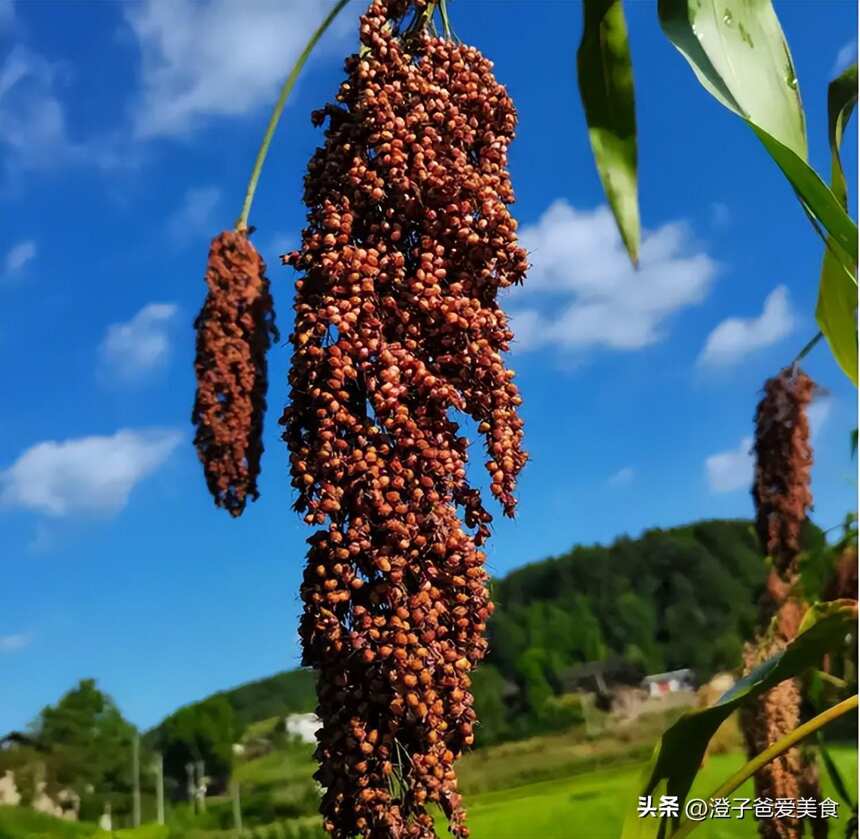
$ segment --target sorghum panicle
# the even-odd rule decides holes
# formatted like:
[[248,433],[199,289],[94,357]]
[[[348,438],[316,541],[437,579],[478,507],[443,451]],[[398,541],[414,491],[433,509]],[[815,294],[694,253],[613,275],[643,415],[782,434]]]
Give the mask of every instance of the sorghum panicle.
[[[772,563],[761,603],[760,626],[756,641],[746,646],[744,653],[744,673],[748,673],[762,662],[780,653],[796,636],[805,607],[796,597],[797,568],[801,531],[813,502],[810,486],[812,456],[807,409],[815,394],[816,386],[808,376],[792,366],[766,382],[755,418],[755,477],[752,491],[756,515],[756,525],[762,549],[771,559]],[[757,698],[741,714],[742,727],[750,757],[760,753],[798,726],[801,721],[801,691],[798,679],[788,679]],[[761,798],[796,800],[802,796],[820,798],[816,766],[797,748],[793,748],[759,770],[755,776],[756,795]],[[797,817],[759,819],[758,828],[762,839],[796,839],[802,835],[803,826]],[[816,836],[826,835],[826,826],[818,829]]]
[[518,391],[502,358],[513,337],[496,299],[498,290],[522,281],[528,264],[507,206],[514,200],[505,157],[517,123],[513,103],[478,50],[402,28],[407,11],[421,12],[426,3],[375,0],[360,21],[361,54],[349,57],[337,101],[312,115],[316,125],[328,122],[324,144],[311,158],[304,187],[309,220],[300,250],[284,258],[297,272],[290,403],[281,420],[291,453],[291,475],[306,523],[325,526],[312,536],[302,590],[304,663],[319,670],[318,780],[326,790],[321,807],[326,828],[334,837],[434,837],[429,802],[440,804],[456,836],[468,836],[454,769],[455,760],[474,742],[476,722],[469,675],[486,652],[485,628],[492,609],[481,545],[489,535],[490,515],[466,475],[468,443],[450,414],[460,411],[475,419],[489,454],[490,489],[507,515],[514,515],[514,483],[525,462]]
[[801,529],[812,503],[810,484],[812,457],[806,411],[816,391],[815,383],[799,369],[787,368],[764,384],[764,396],[758,406],[756,417],[755,453],[756,461],[753,495],[756,513],[756,525],[762,547],[771,558],[777,571],[785,578],[790,575],[793,562],[799,551]]
[[271,297],[263,259],[243,232],[225,231],[215,237],[211,243],[205,278],[209,292],[194,324],[197,334],[195,365],[197,388],[192,420],[196,427],[195,442],[209,489],[217,505],[226,509],[233,516],[241,515],[248,497],[257,500],[257,483],[263,446],[262,442],[263,420],[266,405],[267,367],[266,354],[272,340],[278,340]]

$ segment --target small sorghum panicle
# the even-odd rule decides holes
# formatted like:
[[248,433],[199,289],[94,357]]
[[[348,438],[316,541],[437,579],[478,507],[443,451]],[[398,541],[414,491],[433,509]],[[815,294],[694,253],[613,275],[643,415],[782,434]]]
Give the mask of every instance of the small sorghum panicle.
[[[807,409],[815,394],[816,386],[808,376],[793,365],[767,381],[755,416],[755,473],[752,493],[755,506],[756,525],[762,549],[770,558],[771,565],[761,603],[759,632],[755,642],[747,645],[744,651],[744,671],[746,675],[764,661],[781,653],[795,637],[805,608],[796,592],[801,533],[813,500],[810,485],[812,457]],[[749,756],[757,755],[796,728],[801,723],[801,688],[797,679],[788,679],[755,699],[741,711],[741,722]],[[761,798],[797,800],[800,796],[820,798],[816,765],[799,748],[793,748],[761,768],[755,775],[755,794]],[[761,839],[798,839],[804,830],[801,821],[793,816],[758,820]]]
[[806,411],[815,394],[816,386],[806,374],[795,368],[787,368],[764,384],[764,396],[758,406],[755,421],[755,477],[752,491],[756,513],[756,525],[762,547],[773,562],[773,566],[784,579],[790,576],[794,562],[800,549],[800,536],[802,527],[812,503],[810,480],[813,459],[809,436],[809,425]]
[[234,517],[242,514],[247,498],[258,499],[257,483],[263,446],[262,442],[263,420],[266,405],[267,367],[266,355],[272,340],[278,340],[271,297],[263,259],[243,232],[225,231],[215,237],[211,243],[205,278],[209,292],[194,324],[197,336],[195,366],[197,388],[192,420],[196,427],[195,442],[209,489],[217,505],[226,509]]
[[468,836],[453,764],[476,737],[470,674],[486,652],[485,625],[492,611],[482,550],[491,518],[466,473],[468,443],[454,418],[457,412],[471,416],[487,447],[491,490],[508,516],[515,512],[515,479],[525,463],[519,393],[502,358],[513,337],[496,297],[499,290],[522,281],[528,264],[508,208],[513,199],[506,154],[517,122],[513,103],[492,74],[492,65],[476,49],[435,38],[403,20],[410,12],[420,17],[427,3],[375,0],[360,21],[361,53],[348,58],[337,102],[313,114],[315,125],[327,124],[325,143],[310,160],[304,189],[309,218],[300,250],[284,258],[297,272],[290,403],[282,418],[299,510],[308,524],[323,526],[312,537],[301,594],[303,662],[318,669],[318,780],[325,790],[321,806],[326,829],[335,837],[435,837],[429,803],[441,805],[455,836]]

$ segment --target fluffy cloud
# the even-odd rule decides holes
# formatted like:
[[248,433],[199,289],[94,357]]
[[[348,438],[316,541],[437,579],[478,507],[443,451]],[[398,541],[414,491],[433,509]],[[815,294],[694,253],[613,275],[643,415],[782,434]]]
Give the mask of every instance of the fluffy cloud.
[[32,641],[31,636],[21,633],[0,636],[0,654],[5,653],[10,653],[18,651],[28,646]]
[[106,514],[117,513],[126,506],[130,493],[137,484],[162,466],[181,441],[182,434],[174,430],[137,430],[123,429],[110,436],[93,436],[61,441],[44,441],[25,450],[11,466],[0,472],[0,503],[6,506],[30,510],[56,517],[68,516],[75,513]]
[[610,486],[617,487],[626,486],[633,482],[635,475],[635,471],[630,465],[622,468],[612,475],[609,478],[607,482]]
[[[321,22],[327,8],[317,0],[246,0],[239,5],[233,0],[147,0],[125,6],[127,20],[138,40],[141,56],[141,81],[140,102],[134,109],[136,135],[140,138],[186,135],[209,116],[239,116],[273,102],[278,89],[310,35]],[[337,31],[346,32],[350,29],[344,15],[339,18]]]
[[759,317],[745,319],[735,317],[724,320],[711,332],[699,357],[699,364],[711,366],[727,366],[743,360],[752,352],[772,345],[791,333],[794,326],[794,319],[791,309],[788,289],[784,286],[778,286],[765,300],[762,313]]
[[112,378],[127,382],[136,380],[164,364],[169,354],[170,348],[169,328],[175,320],[177,305],[164,303],[152,303],[145,306],[127,322],[111,324],[99,349],[101,368]]
[[706,458],[705,463],[706,474],[709,486],[712,492],[719,493],[729,492],[744,488],[751,489],[753,477],[754,459],[752,452],[753,441],[751,437],[744,437],[737,449],[714,454]]
[[545,304],[515,310],[511,316],[519,350],[534,350],[549,345],[575,351],[602,346],[622,350],[635,350],[663,339],[666,319],[678,310],[701,302],[706,297],[717,268],[715,261],[695,245],[685,223],[670,223],[644,236],[639,271],[632,269],[608,207],[581,212],[560,199],[547,209],[536,224],[522,228],[521,241],[533,265],[522,294],[545,298]]
[[49,167],[61,164],[78,153],[69,137],[64,110],[56,92],[57,74],[55,66],[42,57],[22,46],[16,46],[8,54],[0,67],[0,143],[7,158],[6,164],[28,169]]
[[831,75],[837,75],[841,73],[857,60],[858,50],[857,40],[853,39],[842,46],[838,52],[831,70]]
[[35,242],[31,240],[26,240],[18,243],[13,246],[7,251],[4,261],[4,272],[7,276],[15,274],[22,270],[37,254],[37,250]]
[[168,223],[169,233],[175,241],[180,242],[192,238],[196,235],[208,231],[212,232],[214,214],[221,198],[221,190],[214,186],[205,186],[187,190],[180,205],[171,216]]

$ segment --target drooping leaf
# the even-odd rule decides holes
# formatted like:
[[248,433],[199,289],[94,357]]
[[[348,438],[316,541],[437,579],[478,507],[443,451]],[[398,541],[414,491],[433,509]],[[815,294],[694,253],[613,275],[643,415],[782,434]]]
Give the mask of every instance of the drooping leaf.
[[[839,365],[856,386],[858,382],[858,352],[856,318],[857,302],[856,255],[854,259],[855,271],[853,279],[832,247],[828,247],[823,258],[816,318]],[[857,65],[855,64],[830,83],[828,91],[828,129],[831,151],[831,179],[832,191],[843,207],[847,209],[847,187],[840,157],[840,150],[845,127],[857,103],[858,89]]]
[[853,275],[857,258],[857,228],[838,199],[808,164],[805,122],[793,61],[771,0],[659,0],[658,7],[661,25],[666,35],[687,60],[701,83],[723,105],[745,119],[790,182],[801,201],[833,240],[835,254]]
[[853,810],[855,806],[853,802],[853,797],[849,792],[847,787],[836,764],[827,749],[821,732],[819,731],[817,736],[818,746],[821,757],[834,788],[841,799]]
[[805,160],[808,156],[805,122],[794,66],[783,32],[770,0],[659,0],[660,21],[665,33],[688,60],[701,83],[725,106],[752,122]]
[[626,22],[621,0],[584,0],[583,32],[577,55],[578,81],[597,169],[623,241],[633,264],[637,265],[640,241],[640,221],[637,180],[637,143],[633,73]]
[[858,446],[858,430],[856,427],[851,433],[851,453],[852,459],[856,454]]
[[847,188],[840,156],[841,145],[845,127],[857,104],[858,96],[858,68],[856,62],[830,83],[828,90],[828,130],[832,161],[831,168],[831,188],[843,206],[847,208]]
[[823,259],[816,312],[816,320],[830,347],[834,358],[856,387],[858,382],[857,303],[857,284],[831,249],[826,247]]
[[[712,706],[687,712],[664,732],[650,763],[644,772],[635,796],[656,796],[657,789],[663,789],[666,795],[678,797],[681,810],[712,736],[729,715],[742,703],[768,690],[783,680],[797,676],[818,662],[827,652],[835,650],[844,643],[845,636],[856,626],[857,604],[853,601],[838,600],[814,605],[807,611],[797,636],[782,652],[764,662],[737,683]],[[661,839],[666,836],[670,826],[668,818],[638,817],[635,800],[630,804],[621,839]]]

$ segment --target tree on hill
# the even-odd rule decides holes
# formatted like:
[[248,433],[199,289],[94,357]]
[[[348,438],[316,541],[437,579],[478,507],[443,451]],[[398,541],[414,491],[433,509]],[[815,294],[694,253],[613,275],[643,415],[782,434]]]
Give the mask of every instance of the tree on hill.
[[216,790],[223,789],[229,778],[233,762],[233,745],[240,733],[234,710],[223,693],[180,709],[165,720],[159,727],[154,743],[163,756],[165,776],[172,782],[170,786],[174,797],[182,797],[186,788],[187,774],[186,765],[203,761],[206,776],[211,779],[210,786]]
[[32,725],[34,738],[44,758],[45,778],[48,793],[60,789],[72,789],[81,799],[80,816],[85,819],[95,819],[102,813],[105,803],[110,803],[113,813],[126,813],[131,807],[132,767],[131,763],[132,745],[135,729],[122,715],[110,697],[99,689],[94,679],[83,679],[53,706],[46,707]]

